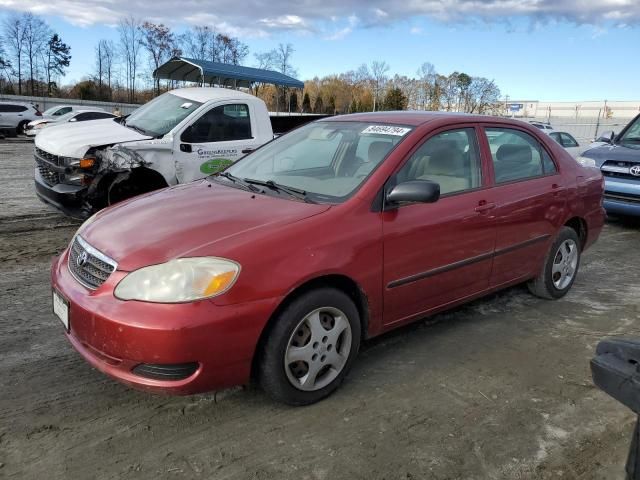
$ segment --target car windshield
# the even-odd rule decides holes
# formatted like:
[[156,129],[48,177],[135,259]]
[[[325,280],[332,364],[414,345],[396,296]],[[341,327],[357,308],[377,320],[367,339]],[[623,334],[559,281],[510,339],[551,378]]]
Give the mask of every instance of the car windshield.
[[[339,203],[347,199],[383,161],[394,147],[411,131],[411,127],[399,125],[386,125],[364,122],[351,122],[326,121],[309,124],[283,136],[266,145],[225,170],[224,175],[229,174],[237,180],[250,180],[252,184],[268,183],[302,192],[306,195],[306,199],[317,202]],[[232,182],[232,178],[218,177],[222,181]]]
[[640,149],[640,116],[635,119],[635,120],[626,130],[623,134],[618,141],[619,144],[631,148]]
[[55,106],[48,109],[43,112],[43,115],[48,116],[50,116],[59,109],[62,108],[59,106]]
[[136,110],[130,115],[126,119],[123,124],[128,127],[139,131],[144,134],[155,137],[159,137],[164,135],[170,131],[190,114],[202,105],[202,103],[186,99],[172,93],[165,93]]

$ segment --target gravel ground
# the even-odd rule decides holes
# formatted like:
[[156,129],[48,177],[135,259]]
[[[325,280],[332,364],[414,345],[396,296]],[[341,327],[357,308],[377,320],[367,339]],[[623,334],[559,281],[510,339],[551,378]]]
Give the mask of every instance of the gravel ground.
[[640,335],[640,271],[636,268],[640,241],[640,226],[633,223],[609,222],[598,244],[585,254],[580,275],[570,295],[555,303],[534,298],[520,286],[368,342],[343,388],[321,404],[297,409],[275,404],[253,387],[190,397],[153,396],[128,389],[90,368],[69,345],[51,311],[48,272],[51,257],[65,247],[78,225],[40,203],[33,194],[31,144],[23,142],[0,142],[0,478],[32,479],[199,478],[232,479],[524,479],[621,479],[634,416],[591,385],[588,362],[599,339],[607,335]]

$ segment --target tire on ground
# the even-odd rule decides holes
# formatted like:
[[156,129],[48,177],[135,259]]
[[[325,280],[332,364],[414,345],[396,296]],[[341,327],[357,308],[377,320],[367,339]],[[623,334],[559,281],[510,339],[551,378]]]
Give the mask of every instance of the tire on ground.
[[[546,255],[543,268],[539,275],[528,283],[528,287],[531,293],[539,297],[547,299],[558,299],[564,296],[571,288],[577,276],[579,270],[581,257],[581,243],[577,233],[574,229],[564,226],[561,230]],[[577,265],[571,281],[562,289],[557,288],[554,284],[552,272],[554,261],[561,245],[568,240],[574,240],[577,250]]]
[[[349,371],[360,347],[361,333],[361,324],[358,310],[349,296],[339,290],[328,287],[321,287],[307,292],[291,301],[276,317],[260,353],[257,369],[259,383],[263,390],[274,400],[294,406],[300,406],[314,403],[326,397],[335,391],[342,383]],[[311,391],[304,391],[297,388],[290,381],[285,370],[285,355],[290,339],[301,321],[310,313],[322,307],[331,307],[339,310],[344,313],[351,328],[351,345],[347,360],[339,374],[327,385],[317,390]]]

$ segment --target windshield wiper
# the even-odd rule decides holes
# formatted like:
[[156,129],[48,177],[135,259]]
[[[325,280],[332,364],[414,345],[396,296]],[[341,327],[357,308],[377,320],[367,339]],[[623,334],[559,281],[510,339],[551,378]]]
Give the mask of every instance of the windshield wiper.
[[123,123],[124,127],[125,126],[135,130],[136,131],[146,136],[150,136],[145,130],[132,124],[128,124],[125,120]]
[[227,179],[233,183],[241,185],[247,189],[252,192],[261,192],[261,190],[250,183],[244,180],[234,176],[227,172],[221,172],[215,175],[216,176],[223,177]]
[[309,203],[315,203],[308,198],[306,191],[300,189],[279,184],[271,180],[266,181],[248,178],[244,178],[244,181],[250,184],[265,186],[270,188],[274,190],[283,192],[295,198],[297,198]]

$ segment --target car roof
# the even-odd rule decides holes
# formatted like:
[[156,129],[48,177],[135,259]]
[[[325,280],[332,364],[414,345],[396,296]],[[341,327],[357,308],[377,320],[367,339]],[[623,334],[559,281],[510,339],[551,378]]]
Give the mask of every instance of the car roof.
[[451,112],[413,111],[392,111],[388,112],[378,112],[360,113],[336,116],[327,118],[321,121],[351,121],[372,122],[398,124],[416,127],[422,125],[433,122],[443,123],[468,122],[488,122],[509,125],[516,125],[520,126],[525,125],[530,127],[530,124],[517,119],[498,117],[494,116]]
[[258,97],[239,91],[226,88],[216,87],[186,87],[172,90],[169,92],[180,97],[202,103],[210,101],[233,99],[244,100],[251,99],[255,99]]
[[0,104],[7,105],[16,105],[28,107],[34,106],[33,104],[25,102],[13,101],[9,101],[3,100],[5,101],[0,100]]

